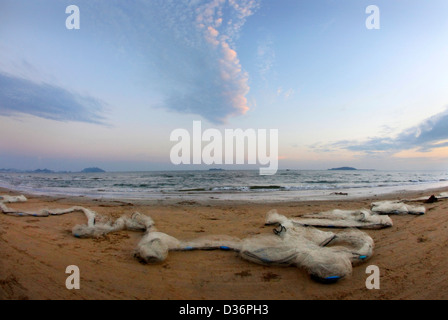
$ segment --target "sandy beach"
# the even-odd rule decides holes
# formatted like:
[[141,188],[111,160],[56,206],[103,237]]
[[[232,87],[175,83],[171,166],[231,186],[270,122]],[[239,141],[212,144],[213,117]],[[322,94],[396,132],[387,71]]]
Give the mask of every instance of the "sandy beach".
[[[275,267],[258,265],[241,259],[235,252],[213,251],[171,252],[165,262],[154,264],[142,264],[133,257],[133,251],[142,236],[141,232],[119,231],[97,239],[77,239],[70,232],[76,224],[86,224],[85,214],[77,213],[42,218],[34,217],[18,217],[0,214],[0,299],[67,299],[86,300],[101,299],[196,300],[273,300],[394,299],[448,299],[448,199],[424,205],[427,210],[424,216],[392,215],[393,227],[377,230],[365,230],[375,241],[374,253],[371,259],[354,268],[351,276],[331,285],[314,282],[305,271],[295,267]],[[44,208],[52,209],[67,208],[77,205],[91,209],[102,215],[114,218],[137,211],[153,218],[158,230],[180,239],[191,239],[206,235],[221,234],[243,238],[254,235],[272,232],[272,226],[264,226],[266,212],[273,209],[288,217],[297,217],[304,214],[334,209],[353,209],[368,208],[371,202],[383,199],[408,199],[446,192],[446,189],[395,194],[360,199],[317,201],[292,201],[277,203],[249,203],[226,201],[212,201],[201,203],[193,201],[128,201],[91,199],[84,197],[51,197],[27,195],[28,202],[8,204],[12,208],[34,211]],[[68,275],[65,271],[70,264],[80,268],[80,290],[69,290],[64,286]],[[380,268],[380,289],[366,289],[366,267],[374,264]],[[21,193],[2,189],[0,194],[17,195]]]

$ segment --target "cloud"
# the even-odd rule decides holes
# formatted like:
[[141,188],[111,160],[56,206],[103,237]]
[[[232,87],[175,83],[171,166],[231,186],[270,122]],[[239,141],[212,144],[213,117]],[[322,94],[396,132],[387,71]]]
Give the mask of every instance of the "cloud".
[[448,107],[443,111],[426,119],[416,126],[404,130],[394,137],[373,137],[363,141],[357,141],[349,140],[339,141],[327,144],[316,144],[310,147],[316,151],[327,152],[342,149],[371,155],[374,154],[393,154],[405,150],[415,149],[419,152],[429,152],[435,149],[446,147],[448,146]]
[[45,83],[39,83],[2,73],[0,73],[0,115],[9,116],[22,113],[53,120],[62,121],[73,121],[100,124],[104,124],[104,118],[101,114],[105,105],[96,99],[88,96],[82,96],[59,87]]
[[102,12],[103,18],[94,20],[103,22],[103,33],[111,37],[117,46],[146,59],[148,70],[148,89],[152,90],[156,89],[163,97],[162,102],[157,106],[173,111],[200,115],[214,123],[223,123],[230,117],[244,114],[249,110],[248,101],[246,97],[249,92],[249,75],[244,70],[238,57],[235,44],[248,17],[254,14],[258,7],[257,0],[178,0],[174,1],[164,0],[153,0],[151,1],[134,1],[132,6],[123,6],[114,1],[94,3],[96,7],[95,12]]
[[295,90],[291,88],[285,91],[284,91],[282,87],[279,87],[276,92],[277,94],[277,96],[282,97],[286,100],[287,100],[292,96],[295,94]]
[[274,48],[274,44],[272,38],[269,34],[263,41],[259,41],[257,51],[257,59],[258,71],[262,80],[266,81],[268,76],[271,72],[274,66],[275,62],[275,57],[276,57]]

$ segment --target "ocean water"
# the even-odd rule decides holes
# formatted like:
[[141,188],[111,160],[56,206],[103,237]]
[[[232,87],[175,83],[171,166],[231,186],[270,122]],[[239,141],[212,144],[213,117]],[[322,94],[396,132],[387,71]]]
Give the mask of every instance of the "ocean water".
[[423,190],[433,188],[448,187],[448,171],[327,171],[279,170],[275,176],[260,176],[258,170],[212,171],[205,171],[176,171],[97,173],[0,173],[0,187],[34,194],[57,195],[84,196],[95,198],[156,200],[169,199],[196,199],[249,200],[275,201],[288,200],[332,199],[336,197],[352,197],[376,195],[399,191]]

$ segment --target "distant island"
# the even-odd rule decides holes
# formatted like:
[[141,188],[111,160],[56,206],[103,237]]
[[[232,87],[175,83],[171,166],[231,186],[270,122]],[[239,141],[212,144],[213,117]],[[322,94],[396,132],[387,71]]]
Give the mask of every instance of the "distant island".
[[209,169],[209,171],[226,171],[224,169],[218,168],[213,168]]
[[102,173],[107,172],[101,169],[96,167],[91,167],[93,168],[86,168],[81,171],[83,173]]
[[334,171],[345,171],[343,170],[348,171],[375,171],[375,169],[359,169],[352,167],[340,167],[336,168],[332,168],[327,170]]
[[[5,173],[73,173],[70,171],[55,171],[45,168],[46,169],[29,170],[9,169],[0,169],[0,172]],[[91,167],[93,168],[86,168],[79,172],[81,173],[100,173],[107,172],[102,169],[95,167]]]
[[44,168],[46,169],[38,169],[31,172],[35,173],[53,173],[55,172],[51,170]]
[[0,172],[5,173],[68,173],[68,171],[57,171],[50,170],[46,168],[45,169],[29,170],[21,170],[12,168],[8,169],[3,169],[5,168],[1,169],[0,168]]

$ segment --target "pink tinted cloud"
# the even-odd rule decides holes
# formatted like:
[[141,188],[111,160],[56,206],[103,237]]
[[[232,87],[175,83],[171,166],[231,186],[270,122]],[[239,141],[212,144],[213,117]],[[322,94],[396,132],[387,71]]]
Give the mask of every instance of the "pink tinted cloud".
[[[249,77],[247,73],[243,70],[236,51],[232,47],[232,42],[245,22],[248,17],[253,14],[257,6],[257,2],[252,0],[214,0],[198,8],[196,21],[198,29],[202,30],[204,37],[218,56],[218,60],[223,91],[222,94],[230,105],[233,111],[232,115],[240,115],[244,114],[249,110],[248,101],[246,96],[250,90],[248,83]],[[234,10],[234,16],[224,24],[224,18],[223,11],[225,4]]]

